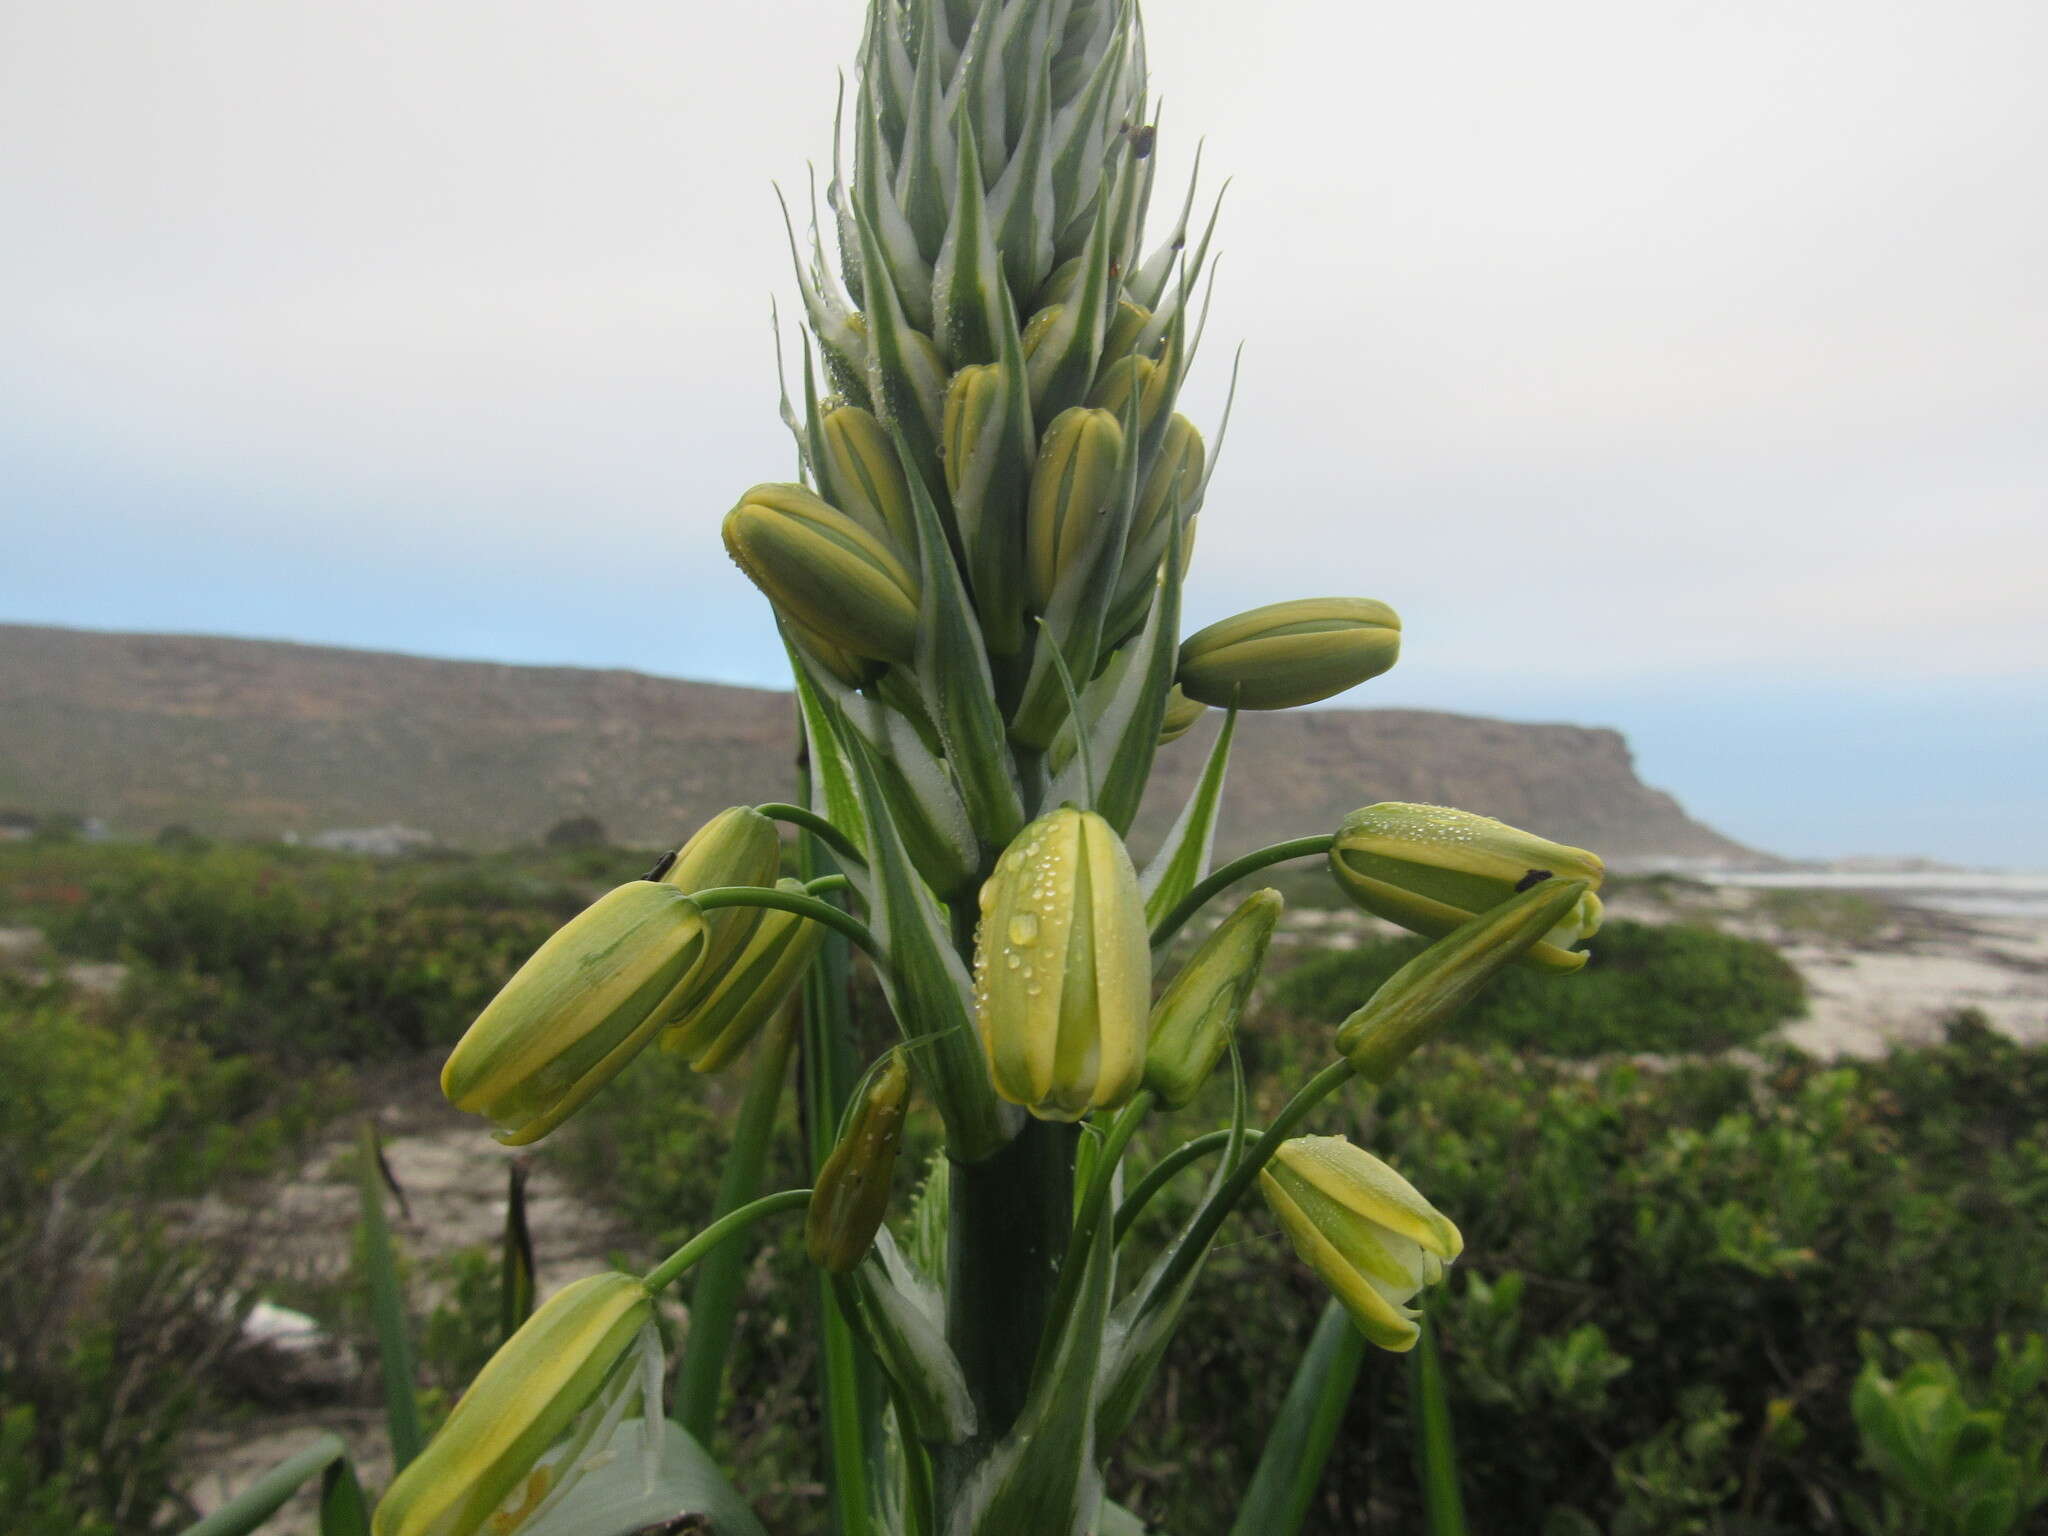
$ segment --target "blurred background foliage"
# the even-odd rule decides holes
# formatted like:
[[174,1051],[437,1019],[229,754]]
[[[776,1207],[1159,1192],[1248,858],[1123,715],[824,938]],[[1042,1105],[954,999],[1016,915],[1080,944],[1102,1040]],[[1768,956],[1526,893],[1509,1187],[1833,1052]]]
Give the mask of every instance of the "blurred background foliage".
[[[2048,1442],[2048,1050],[2019,1046],[1963,1014],[1940,1041],[1855,1065],[1812,1061],[1769,1038],[1804,1006],[1798,976],[1769,945],[1695,926],[1612,924],[1570,987],[1513,975],[1387,1090],[1357,1090],[1318,1122],[1379,1150],[1460,1222],[1468,1253],[1433,1304],[1473,1527],[1564,1536],[1688,1533],[2045,1531],[2041,1451]],[[0,927],[17,936],[0,987],[0,1529],[33,1536],[175,1529],[181,1429],[257,1411],[218,1362],[261,1278],[259,1261],[207,1212],[288,1169],[397,1074],[430,1080],[439,1054],[528,951],[590,897],[652,861],[579,830],[518,854],[383,859],[176,838],[151,847],[58,840],[0,845]],[[1178,1536],[1223,1529],[1322,1296],[1260,1209],[1225,1234],[1144,1413],[1124,1441],[1113,1494]],[[708,1082],[656,1052],[627,1073],[546,1154],[649,1255],[680,1237],[712,1202],[735,1083]],[[720,1457],[741,1468],[770,1529],[803,1532],[822,1510],[812,1332],[790,1310],[809,1296],[793,1234],[770,1227],[744,1293]],[[1413,950],[1399,939],[1327,951],[1306,934],[1251,1016],[1241,1044],[1261,1115],[1326,1058],[1329,1028]],[[1368,1361],[1308,1531],[1393,1534],[1422,1528],[1406,1370]],[[430,1420],[495,1339],[495,1266],[472,1252],[413,1269],[423,1398]],[[1148,1127],[1144,1162],[1214,1123],[1228,1099],[1218,1084],[1186,1114]],[[1188,1209],[1203,1175],[1190,1169],[1145,1214],[1154,1235]],[[295,1299],[339,1332],[361,1326],[340,1292]],[[775,1181],[801,1181],[794,1123],[777,1142]],[[1864,925],[1865,914],[1828,909],[1801,922]]]

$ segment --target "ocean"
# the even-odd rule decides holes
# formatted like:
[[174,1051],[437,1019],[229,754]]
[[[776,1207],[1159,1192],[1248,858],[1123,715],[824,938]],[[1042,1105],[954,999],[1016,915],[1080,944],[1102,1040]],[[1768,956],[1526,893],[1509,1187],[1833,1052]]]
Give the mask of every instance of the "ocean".
[[2048,872],[1971,871],[1888,872],[1884,871],[1770,871],[1692,870],[1687,873],[1709,884],[1765,888],[1864,891],[1959,915],[2048,919]]

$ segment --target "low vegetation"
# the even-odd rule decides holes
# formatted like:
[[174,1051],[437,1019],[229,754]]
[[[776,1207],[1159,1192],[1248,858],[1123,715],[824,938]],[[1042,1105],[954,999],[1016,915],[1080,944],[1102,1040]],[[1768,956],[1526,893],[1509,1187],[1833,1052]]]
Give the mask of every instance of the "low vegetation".
[[[1568,988],[1503,986],[1389,1090],[1352,1093],[1348,1130],[1416,1179],[1465,1231],[1467,1254],[1433,1302],[1472,1527],[1556,1536],[1949,1531],[1937,1507],[1965,1483],[2011,1489],[2012,1520],[1984,1530],[2044,1531],[2039,1470],[2048,1432],[2048,1058],[1959,1017],[1943,1042],[1854,1067],[1817,1062],[1770,1044],[1769,1031],[1800,1008],[1797,978],[1768,947],[1694,929],[1611,926],[1591,970]],[[0,983],[0,1530],[118,1536],[176,1528],[179,1424],[229,1407],[225,1378],[205,1368],[232,1327],[239,1261],[189,1238],[190,1196],[270,1169],[346,1097],[351,1073],[448,1041],[533,941],[633,855],[578,846],[498,859],[373,863],[292,849],[0,848],[0,924],[43,928],[56,951],[38,963],[117,959],[132,967],[118,995],[100,999],[54,980]],[[1285,1386],[1272,1367],[1304,1342],[1323,1298],[1262,1212],[1237,1217],[1128,1446],[1119,1496],[1168,1533],[1220,1530]],[[707,1082],[661,1055],[639,1062],[549,1155],[655,1252],[710,1206],[734,1083]],[[812,1331],[776,1310],[802,1291],[790,1233],[771,1233],[743,1302],[724,1445],[774,1530],[812,1530],[820,1512]],[[1376,1359],[1362,1376],[1308,1530],[1341,1534],[1421,1530],[1407,1372]],[[1321,1034],[1410,950],[1393,943],[1312,958],[1272,985],[1241,1043],[1276,1090],[1322,1060]],[[487,1343],[495,1281],[478,1259],[418,1319],[429,1411]],[[1968,1455],[1921,1446],[1900,1394],[1934,1414],[1975,1416]],[[1763,1051],[1763,1068],[1702,1059],[1657,1071],[1608,1052],[1706,1053],[1740,1043]],[[1146,1215],[1160,1224],[1183,1212],[1202,1176],[1191,1170]]]

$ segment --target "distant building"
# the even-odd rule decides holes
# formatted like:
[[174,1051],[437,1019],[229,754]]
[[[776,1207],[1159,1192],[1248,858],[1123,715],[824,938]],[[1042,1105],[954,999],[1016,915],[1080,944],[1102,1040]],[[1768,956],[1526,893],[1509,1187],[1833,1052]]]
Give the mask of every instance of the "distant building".
[[335,829],[313,833],[304,839],[305,845],[325,850],[360,854],[377,857],[393,857],[433,847],[438,842],[434,834],[423,830],[394,824],[381,827],[365,828]]

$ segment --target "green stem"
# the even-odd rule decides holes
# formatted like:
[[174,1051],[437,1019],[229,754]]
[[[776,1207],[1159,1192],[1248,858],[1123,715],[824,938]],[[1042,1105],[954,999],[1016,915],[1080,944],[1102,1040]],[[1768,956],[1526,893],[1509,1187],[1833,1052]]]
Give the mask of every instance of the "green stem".
[[842,862],[857,868],[866,868],[866,860],[848,837],[828,820],[800,806],[779,802],[770,802],[754,807],[760,815],[798,827],[812,834],[828,845]]
[[846,891],[851,888],[851,881],[847,875],[840,873],[817,876],[805,882],[805,892],[816,897]]
[[880,963],[887,964],[887,958],[874,935],[866,926],[839,907],[815,897],[769,887],[726,886],[691,893],[690,899],[701,909],[707,911],[733,907],[751,907],[781,910],[816,920],[842,934]]
[[1078,1292],[1087,1254],[1112,1189],[1115,1170],[1133,1133],[1154,1105],[1156,1097],[1150,1089],[1143,1089],[1117,1114],[1096,1153],[1089,1183],[1075,1217],[1064,1257],[1060,1265],[1058,1287],[1047,1310],[1045,1327],[1039,1341],[1038,1364],[1042,1364],[1053,1349]]
[[1339,1059],[1322,1070],[1291,1099],[1195,1217],[1184,1240],[1152,1288],[1152,1296],[1168,1296],[1200,1259],[1225,1219],[1268,1160],[1298,1124],[1325,1097],[1356,1074],[1349,1061]]
[[1113,1231],[1113,1243],[1121,1244],[1135,1220],[1145,1207],[1169,1181],[1191,1163],[1226,1145],[1233,1134],[1226,1127],[1191,1139],[1163,1158],[1147,1172],[1118,1208]]
[[761,1197],[715,1221],[693,1237],[666,1260],[645,1276],[642,1283],[652,1293],[657,1293],[702,1259],[727,1238],[763,1219],[807,1204],[813,1191],[807,1189],[787,1190]]
[[[702,1444],[710,1444],[733,1333],[733,1323],[748,1264],[748,1253],[738,1246],[726,1246],[704,1262],[691,1289],[688,1332],[679,1364],[671,1416]],[[788,1071],[794,1036],[794,1024],[785,1012],[772,1021],[758,1049],[724,1164],[713,1216],[721,1219],[758,1197],[765,1177],[768,1150]]]
[[1293,859],[1327,854],[1335,842],[1334,834],[1319,834],[1278,843],[1247,854],[1217,870],[1194,887],[1185,898],[1164,917],[1151,933],[1151,947],[1156,951],[1167,943],[1207,902],[1235,883],[1264,868]]

